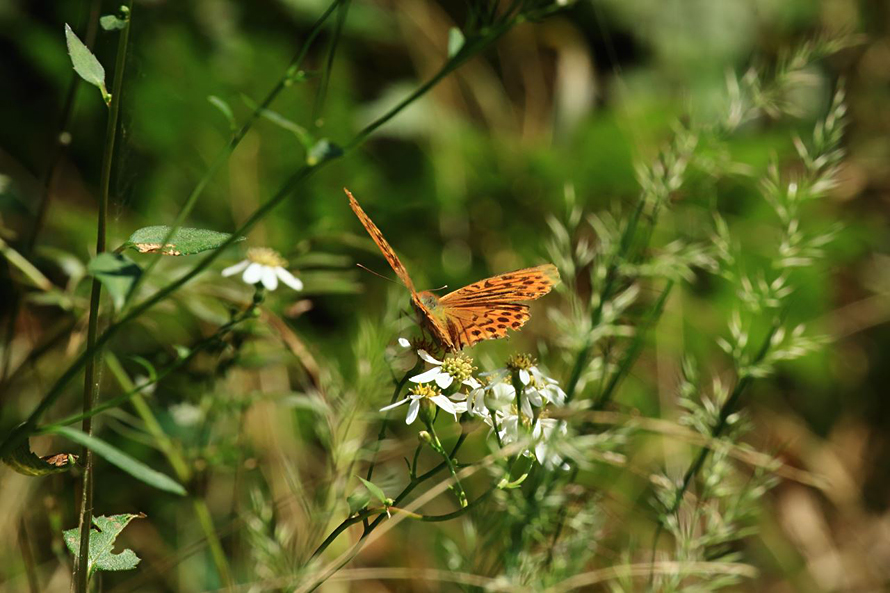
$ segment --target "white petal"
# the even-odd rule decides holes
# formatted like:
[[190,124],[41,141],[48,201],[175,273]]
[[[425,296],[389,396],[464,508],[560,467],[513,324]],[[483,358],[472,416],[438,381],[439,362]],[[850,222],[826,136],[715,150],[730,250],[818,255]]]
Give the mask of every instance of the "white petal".
[[262,282],[266,289],[272,291],[276,289],[278,285],[278,277],[276,273],[276,268],[265,266],[263,267]]
[[420,406],[420,399],[412,399],[409,405],[408,413],[406,419],[406,424],[411,424],[417,417],[419,412]]
[[411,345],[409,341],[403,337],[398,339],[398,344],[404,348],[408,348]]
[[276,268],[275,271],[279,279],[286,285],[294,290],[299,291],[303,289],[303,282],[297,278],[287,270],[283,268]]
[[436,384],[442,389],[446,389],[452,384],[454,379],[451,375],[447,373],[442,372],[436,376],[435,379]]
[[244,260],[236,264],[228,267],[221,271],[221,276],[228,277],[238,273],[245,269],[250,263],[248,260]]
[[475,378],[471,377],[462,382],[463,384],[468,386],[472,388],[473,389],[480,389],[481,385]]
[[533,418],[534,414],[528,397],[523,397],[521,404],[521,410],[524,415],[529,418]]
[[254,262],[247,267],[242,277],[243,281],[248,284],[255,284],[260,281],[263,274],[264,266]]
[[417,353],[420,358],[429,363],[435,365],[440,365],[443,363],[436,359],[431,356],[423,349],[418,349]]
[[410,378],[409,381],[417,383],[427,383],[437,378],[438,375],[443,373],[439,367],[434,368]]
[[390,410],[400,406],[409,401],[409,397],[399,401],[381,408],[379,411],[382,412]]
[[443,395],[437,395],[430,398],[433,402],[441,408],[448,413],[456,416],[456,409],[453,402],[449,399]]
[[519,378],[523,385],[528,385],[530,381],[530,377],[529,372],[525,369],[520,369],[519,372]]

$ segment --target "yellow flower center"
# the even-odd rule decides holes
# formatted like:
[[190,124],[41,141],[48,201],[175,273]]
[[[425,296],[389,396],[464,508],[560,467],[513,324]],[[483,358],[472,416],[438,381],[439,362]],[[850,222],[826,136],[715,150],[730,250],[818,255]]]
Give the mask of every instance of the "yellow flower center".
[[287,261],[276,251],[272,249],[264,247],[256,247],[248,249],[247,258],[251,262],[270,267],[275,267],[282,268],[287,265]]
[[508,369],[512,371],[525,370],[529,370],[536,362],[535,358],[528,354],[513,354],[507,361],[506,365]]
[[453,354],[446,357],[443,361],[442,366],[442,370],[461,382],[470,378],[476,369],[472,363],[472,358],[463,354]]
[[431,385],[421,383],[412,387],[409,391],[409,393],[427,398],[430,398],[441,394],[441,392],[435,387]]

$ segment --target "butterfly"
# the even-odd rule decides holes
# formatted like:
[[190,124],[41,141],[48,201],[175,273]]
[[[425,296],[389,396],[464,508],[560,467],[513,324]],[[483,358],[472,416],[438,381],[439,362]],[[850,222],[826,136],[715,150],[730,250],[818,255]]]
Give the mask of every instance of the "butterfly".
[[530,319],[529,306],[520,302],[535,300],[545,295],[560,282],[559,272],[554,264],[547,264],[503,274],[479,281],[439,297],[428,291],[417,291],[406,269],[380,231],[360,206],[352,194],[344,188],[351,207],[398,277],[411,293],[412,303],[420,314],[423,323],[440,343],[449,351],[457,351],[483,340],[501,338],[507,335],[508,330],[518,330]]

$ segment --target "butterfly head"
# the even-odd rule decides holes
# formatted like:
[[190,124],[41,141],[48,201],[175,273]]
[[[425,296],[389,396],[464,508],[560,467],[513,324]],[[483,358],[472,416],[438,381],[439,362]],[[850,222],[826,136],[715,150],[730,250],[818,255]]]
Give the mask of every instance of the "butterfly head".
[[417,301],[431,312],[436,312],[439,307],[439,299],[436,295],[429,291],[422,291],[417,294]]

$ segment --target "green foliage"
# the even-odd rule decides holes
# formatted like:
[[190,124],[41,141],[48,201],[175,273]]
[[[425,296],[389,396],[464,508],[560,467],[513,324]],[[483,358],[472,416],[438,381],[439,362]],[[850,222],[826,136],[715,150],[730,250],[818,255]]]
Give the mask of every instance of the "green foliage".
[[91,260],[87,267],[87,272],[103,285],[113,300],[115,309],[120,310],[123,306],[126,300],[142,272],[141,268],[134,262],[122,254],[116,253],[101,253]]
[[[158,225],[141,228],[134,232],[123,246],[127,248],[132,248],[142,253],[156,253],[164,255],[177,256],[191,255],[219,248],[224,243],[229,240],[232,234],[204,229],[181,227],[170,237],[171,226]],[[235,241],[243,241],[246,237],[237,237]]]
[[367,480],[363,478],[359,477],[359,479],[371,495],[373,495],[380,503],[386,504],[388,500],[383,490],[378,486]]
[[[124,529],[133,519],[144,518],[144,514],[122,514],[110,516],[93,516],[93,524],[98,529],[90,529],[88,568],[88,577],[92,576],[99,571],[122,571],[135,569],[141,560],[130,548],[118,553],[112,552],[117,538]],[[79,551],[79,528],[74,528],[63,532],[65,543],[71,553],[77,558]]]
[[9,455],[2,459],[3,463],[18,473],[34,477],[66,472],[73,468],[76,461],[76,456],[71,454],[58,454],[40,457],[31,451],[29,441],[25,440]]
[[102,458],[139,480],[157,489],[183,496],[187,494],[183,486],[168,476],[151,468],[106,442],[96,437],[73,428],[61,426],[52,426],[48,431],[64,437],[89,449]]
[[101,64],[89,49],[83,43],[72,30],[69,25],[65,24],[65,33],[68,52],[74,69],[82,79],[100,89],[104,101],[109,104],[112,99],[106,88],[105,79],[105,70]]
[[237,125],[234,114],[229,104],[221,98],[214,95],[207,96],[208,101],[222,113],[229,125],[230,130],[234,133],[237,129]]

